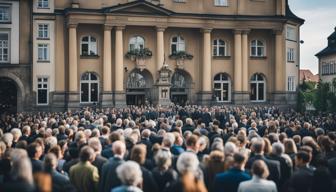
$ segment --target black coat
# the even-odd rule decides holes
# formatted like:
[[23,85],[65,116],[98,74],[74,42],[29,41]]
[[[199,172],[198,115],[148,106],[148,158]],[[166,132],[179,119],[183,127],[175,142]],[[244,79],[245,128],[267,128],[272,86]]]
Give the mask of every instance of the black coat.
[[114,158],[111,158],[104,164],[102,168],[101,175],[99,190],[101,192],[110,192],[112,188],[114,188],[121,185],[121,181],[120,180],[117,176],[116,170],[119,165],[125,162],[124,161],[124,160],[117,157],[112,157]]
[[72,192],[76,190],[74,186],[71,183],[68,177],[54,170],[51,172],[52,180],[52,191],[55,192],[62,192],[67,191]]
[[145,168],[146,167],[141,166],[142,175],[143,179],[143,192],[158,192],[158,186],[151,172]]
[[93,164],[96,168],[97,167],[99,174],[100,176],[101,174],[102,168],[104,164],[109,160],[104,157],[100,155],[97,155],[95,159],[92,163],[92,166]]
[[178,176],[177,172],[173,169],[168,169],[168,170],[163,172],[158,169],[159,168],[154,168],[152,172],[153,176],[155,180],[158,185],[159,190],[160,192],[164,190],[166,188],[164,187],[170,186],[168,185],[174,182],[177,181],[178,177]]
[[291,177],[293,168],[291,163],[286,159],[285,158],[274,155],[270,155],[269,158],[269,159],[277,161],[281,162],[280,163],[280,172],[281,170],[280,186],[281,186],[285,183],[287,179]]
[[294,192],[299,192],[308,191],[311,189],[313,178],[314,171],[311,169],[306,167],[302,167],[295,171],[292,176],[288,181],[285,186],[285,190],[283,191]]

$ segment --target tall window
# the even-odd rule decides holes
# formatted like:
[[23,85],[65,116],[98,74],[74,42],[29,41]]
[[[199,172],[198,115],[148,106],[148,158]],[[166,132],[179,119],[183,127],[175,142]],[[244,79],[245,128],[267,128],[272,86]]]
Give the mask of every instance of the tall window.
[[0,22],[9,22],[10,20],[10,7],[2,6],[0,6]]
[[8,33],[0,33],[0,62],[8,62],[9,58],[9,50],[8,35],[9,37]]
[[49,38],[49,25],[47,24],[39,24],[38,27],[38,38],[42,38],[44,39]]
[[251,91],[250,95],[250,99],[251,101],[262,102],[266,100],[266,83],[264,78],[262,74],[254,74],[251,79],[250,82],[250,91]]
[[252,57],[264,57],[265,55],[265,46],[263,41],[257,40],[252,40],[251,43],[251,53],[250,53]]
[[38,88],[37,86],[37,104],[40,105],[44,105],[48,104],[48,78],[46,77],[40,77],[36,80],[38,81],[37,84]]
[[289,76],[288,79],[288,91],[292,91],[290,92],[296,91],[295,81],[295,77],[293,76]]
[[296,37],[296,29],[294,27],[288,26],[287,25],[286,38],[289,40],[296,41],[297,40]]
[[81,102],[84,103],[93,103],[98,102],[99,90],[98,86],[99,84],[98,78],[94,73],[86,72],[88,73],[84,73],[81,77]]
[[227,48],[226,43],[225,41],[220,39],[217,39],[213,41],[213,56],[228,56],[227,52]]
[[49,61],[49,45],[47,44],[38,44],[38,61]]
[[288,48],[287,51],[287,61],[290,62],[294,62],[295,60],[295,55],[294,48]]
[[229,78],[226,74],[222,73],[217,75],[214,78],[214,92],[216,100],[216,101],[221,102],[227,102],[231,100],[231,82]]
[[38,8],[49,8],[49,1],[47,0],[38,0]]
[[142,49],[144,48],[144,43],[145,41],[143,37],[139,36],[134,36],[136,37],[132,37],[129,42],[129,50]]
[[97,41],[95,37],[90,36],[86,36],[81,39],[81,55],[84,56],[96,56],[97,54]]
[[171,53],[176,53],[181,51],[185,51],[185,41],[183,37],[179,36],[176,36],[172,38],[171,41]]
[[228,4],[227,0],[214,0],[214,5],[217,6],[228,6]]

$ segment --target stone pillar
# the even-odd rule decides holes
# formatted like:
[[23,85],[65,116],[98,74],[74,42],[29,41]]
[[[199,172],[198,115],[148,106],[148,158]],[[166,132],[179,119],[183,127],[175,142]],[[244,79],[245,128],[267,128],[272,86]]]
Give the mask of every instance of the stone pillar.
[[157,72],[162,68],[164,61],[165,58],[164,57],[165,52],[164,51],[164,34],[165,28],[163,27],[159,27],[155,28],[157,29],[157,58],[156,63],[157,61],[156,70]]
[[239,104],[243,100],[241,95],[242,93],[242,50],[242,31],[240,30],[235,30],[234,33],[234,80],[233,78],[234,86],[234,102]]
[[69,68],[69,73],[68,79],[69,83],[68,92],[68,96],[67,94],[68,99],[67,108],[70,109],[78,109],[80,101],[80,95],[78,87],[79,87],[78,82],[79,82],[78,73],[78,65],[77,38],[77,24],[68,24],[69,40],[69,64],[68,62]]
[[242,82],[241,86],[242,92],[242,103],[248,103],[249,101],[249,76],[248,71],[249,67],[248,65],[249,53],[249,49],[248,36],[249,30],[244,30],[242,33]]
[[122,107],[126,105],[126,99],[124,89],[124,72],[123,57],[124,59],[123,50],[123,32],[124,26],[116,26],[115,30],[115,87],[114,96],[115,106],[118,107]]
[[69,24],[68,29],[69,27],[69,91],[72,92],[77,92],[78,90],[78,72],[77,49],[77,32],[76,27],[77,29],[77,24]]
[[286,91],[286,77],[285,79],[286,73],[286,64],[284,59],[284,55],[285,51],[284,52],[285,47],[284,40],[283,31],[282,29],[280,30],[276,30],[274,31],[275,37],[275,63],[274,72],[275,78],[274,76],[275,84],[275,89],[273,93],[273,103],[276,104],[286,104],[287,100]]
[[112,52],[111,47],[111,34],[112,26],[108,25],[104,25],[104,41],[103,68],[103,87],[102,102],[102,106],[104,107],[111,106],[112,104],[112,61],[111,56]]
[[204,105],[207,105],[211,103],[212,99],[212,86],[211,82],[212,78],[212,68],[211,61],[212,63],[211,52],[211,30],[213,29],[202,29],[201,31],[203,35],[203,55],[202,74],[202,89],[200,95],[200,103]]

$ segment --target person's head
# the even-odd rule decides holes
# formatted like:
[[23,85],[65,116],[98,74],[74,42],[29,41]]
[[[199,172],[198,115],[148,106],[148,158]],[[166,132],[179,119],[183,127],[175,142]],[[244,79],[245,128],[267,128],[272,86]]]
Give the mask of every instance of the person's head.
[[33,180],[32,170],[32,166],[30,161],[25,150],[21,149],[13,149],[10,154],[11,164],[12,165],[11,170],[11,177],[14,181],[15,180],[23,181],[31,185],[34,185]]
[[30,144],[27,149],[28,155],[30,158],[38,160],[42,156],[43,152],[42,146],[38,143],[36,142],[34,142]]
[[147,139],[150,137],[151,131],[148,129],[146,129],[141,132],[141,137]]
[[126,146],[124,142],[117,140],[119,141],[115,141],[112,145],[112,150],[114,155],[117,155],[121,157],[122,158],[123,158],[126,152]]
[[227,142],[224,147],[224,152],[225,156],[231,156],[236,152],[238,151],[237,147],[234,143],[230,142]]
[[13,136],[13,141],[17,142],[22,135],[21,130],[17,128],[13,128],[11,131],[11,132]]
[[49,153],[53,153],[56,157],[58,159],[64,158],[63,157],[62,151],[60,147],[60,146],[57,145],[49,149]]
[[136,162],[132,161],[128,161],[118,166],[116,170],[118,178],[120,179],[123,185],[130,186],[141,186],[143,180],[142,173],[142,172],[139,165]]
[[198,138],[199,137],[195,135],[191,135],[186,141],[187,148],[191,149],[192,150],[197,153],[199,148]]
[[243,153],[239,152],[237,152],[233,155],[234,163],[233,165],[235,165],[233,166],[239,169],[243,169],[245,166],[247,159],[247,155]]
[[282,143],[278,142],[274,143],[273,142],[272,149],[272,154],[277,156],[281,156],[284,152],[284,145]]
[[172,162],[172,156],[171,152],[163,148],[163,149],[158,150],[155,156],[154,157],[155,163],[161,171],[162,170],[166,170],[171,166]]
[[88,145],[94,150],[96,154],[100,154],[102,150],[102,146],[100,141],[97,137],[93,137],[88,140]]
[[188,152],[183,152],[178,158],[176,166],[177,166],[177,169],[180,174],[184,174],[188,172],[194,174],[198,170],[199,162],[198,158],[197,157],[194,153]]
[[174,145],[175,141],[175,135],[172,133],[168,133],[164,135],[162,142],[162,146],[167,148],[169,149]]
[[44,170],[48,172],[52,172],[51,171],[56,169],[57,165],[57,158],[53,153],[49,153],[45,156],[44,161]]
[[254,175],[260,178],[266,179],[268,177],[269,173],[268,167],[267,166],[263,160],[257,160],[252,164],[252,168],[251,170],[253,175]]
[[288,154],[297,153],[297,147],[293,139],[289,138],[290,139],[285,139],[284,141],[285,153]]
[[264,140],[261,138],[257,138],[259,139],[255,139],[252,143],[252,148],[251,146],[252,151],[256,153],[257,154],[263,154],[264,150],[265,144]]
[[27,125],[22,128],[22,133],[27,136],[29,136],[31,134],[31,130],[30,126]]
[[299,167],[308,165],[311,160],[311,154],[309,152],[302,150],[301,150],[296,154],[295,161],[295,165]]
[[84,146],[81,150],[79,156],[81,162],[93,162],[95,158],[95,154],[93,149],[92,148],[88,146]]
[[2,141],[0,141],[0,159],[2,159],[4,152],[5,154],[6,148],[6,144]]
[[2,137],[2,141],[5,143],[7,148],[11,148],[12,147],[13,139],[13,135],[10,133],[5,133]]
[[145,163],[147,150],[146,151],[146,146],[143,144],[139,144],[137,145],[136,145],[132,148],[130,160],[132,160],[140,164],[141,165],[143,165]]

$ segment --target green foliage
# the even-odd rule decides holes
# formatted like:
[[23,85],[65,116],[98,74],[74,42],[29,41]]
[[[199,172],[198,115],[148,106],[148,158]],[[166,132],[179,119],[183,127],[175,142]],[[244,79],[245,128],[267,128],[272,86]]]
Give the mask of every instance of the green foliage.
[[144,49],[135,49],[131,50],[126,53],[125,57],[132,60],[139,59],[147,59],[152,57],[152,52],[151,50],[147,48],[142,48]]
[[316,98],[314,102],[314,104],[315,108],[319,111],[327,111],[328,107],[328,100],[330,95],[329,90],[329,85],[328,83],[320,82],[317,87],[316,94]]
[[183,60],[187,59],[189,60],[193,59],[193,55],[190,54],[184,51],[180,51],[172,53],[169,57],[171,59],[179,60]]

